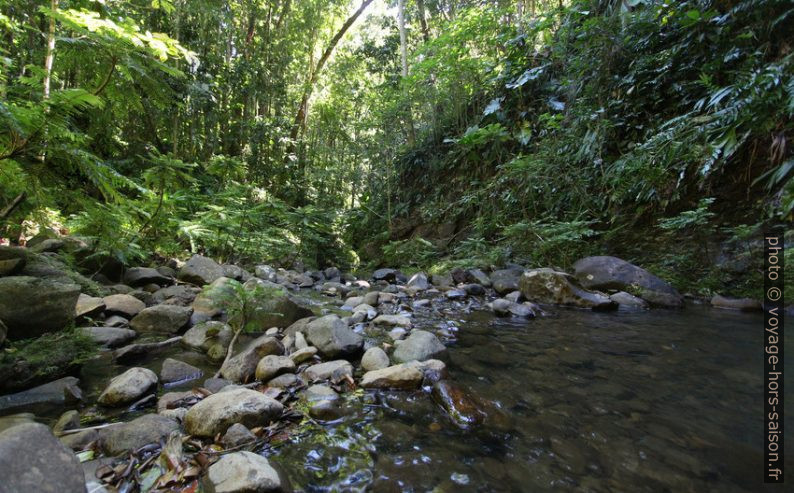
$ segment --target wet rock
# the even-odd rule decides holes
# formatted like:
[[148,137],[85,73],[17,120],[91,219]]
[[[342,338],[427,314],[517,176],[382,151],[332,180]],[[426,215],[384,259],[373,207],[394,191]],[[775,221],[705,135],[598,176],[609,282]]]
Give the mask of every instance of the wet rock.
[[289,356],[296,365],[306,361],[312,358],[317,353],[317,349],[313,346],[309,346],[299,349],[290,354]]
[[105,389],[98,398],[98,402],[103,405],[111,407],[118,406],[136,401],[144,395],[156,388],[158,380],[155,373],[145,368],[134,367],[113,378]]
[[24,248],[5,246],[0,245],[0,276],[8,276],[16,274],[23,270],[25,266],[27,254]]
[[80,415],[78,411],[74,410],[70,410],[63,413],[52,427],[53,433],[59,433],[65,430],[70,430],[75,429],[80,427]]
[[205,380],[202,386],[213,393],[217,393],[219,391],[223,388],[233,383],[228,380],[221,378],[217,378],[213,377]]
[[363,388],[417,389],[423,381],[423,373],[414,366],[406,364],[400,364],[376,370],[369,371],[363,375],[359,385]]
[[492,283],[490,277],[486,273],[479,269],[471,269],[466,271],[466,282],[472,283],[479,284],[485,287],[491,287]]
[[511,315],[510,308],[514,303],[506,299],[499,298],[492,301],[491,303],[491,307],[495,315],[502,317],[506,317]]
[[409,279],[406,285],[408,288],[412,288],[416,290],[426,290],[430,288],[430,284],[428,280],[427,275],[423,272],[417,272]]
[[445,288],[454,286],[454,281],[451,276],[452,275],[446,274],[442,275],[438,274],[435,274],[431,276],[430,280],[433,285],[440,288]]
[[137,360],[151,355],[178,344],[182,338],[180,335],[160,342],[133,344],[116,349],[113,353],[113,357],[116,362],[122,364],[129,364]]
[[181,306],[190,306],[200,292],[199,288],[183,285],[176,285],[162,288],[154,292],[152,296],[152,300],[154,304],[166,303]]
[[60,442],[69,449],[78,451],[87,449],[91,445],[99,440],[99,430],[86,430],[80,432],[64,434],[63,436],[58,437]]
[[207,352],[215,344],[220,344],[226,349],[233,336],[233,331],[227,324],[216,321],[207,321],[195,325],[186,331],[183,336],[182,344],[188,347]]
[[305,400],[309,402],[327,401],[331,401],[339,399],[339,394],[327,385],[321,384],[315,384],[308,387],[307,389],[303,391],[302,395]]
[[102,299],[105,305],[105,314],[120,315],[128,319],[133,317],[146,308],[145,303],[128,294],[113,294]]
[[257,437],[246,427],[238,422],[230,426],[222,438],[221,443],[228,449],[237,447],[256,441]]
[[120,346],[134,339],[137,335],[135,331],[126,328],[104,327],[81,327],[76,330],[89,337],[97,343],[107,348],[112,348]]
[[339,280],[341,277],[341,273],[339,269],[335,267],[330,267],[325,269],[323,273],[325,278],[326,279],[330,281],[331,280]]
[[218,279],[225,276],[222,267],[218,263],[211,259],[200,255],[193,255],[180,269],[178,273],[178,279],[198,286],[209,284]]
[[352,377],[353,371],[352,365],[347,360],[335,360],[310,366],[303,371],[302,376],[309,382],[324,380],[340,381],[348,377]]
[[520,280],[521,291],[527,299],[536,302],[596,309],[609,309],[616,308],[616,304],[607,296],[602,293],[587,290],[578,285],[573,277],[568,274],[548,268],[541,268],[527,271],[522,276]]
[[715,294],[710,301],[711,305],[718,308],[737,310],[748,312],[757,311],[762,311],[762,304],[757,300],[746,298],[740,298],[742,299],[724,297],[718,294]]
[[375,307],[379,305],[380,301],[380,293],[376,291],[372,291],[365,294],[362,298],[362,303],[371,306]]
[[196,379],[201,377],[203,373],[199,368],[179,360],[171,358],[166,358],[163,362],[160,374],[160,381],[164,384],[179,382]]
[[412,361],[403,364],[413,367],[422,372],[423,376],[423,384],[427,385],[431,385],[448,377],[446,365],[443,361],[432,359],[423,361]]
[[160,286],[166,286],[173,283],[173,279],[164,275],[157,270],[152,268],[140,267],[135,267],[127,270],[124,275],[123,282],[132,287],[142,287],[150,284],[154,284]]
[[273,468],[265,457],[246,451],[242,451],[225,455],[210,467],[204,481],[206,490],[216,493],[285,493],[292,490],[288,480],[280,475],[277,470]]
[[89,296],[81,293],[78,298],[75,308],[75,318],[89,317],[97,315],[103,312],[106,307],[102,298]]
[[54,281],[25,276],[0,277],[0,318],[6,326],[8,331],[6,337],[10,340],[26,339],[40,336],[45,333],[61,330],[74,319],[76,303],[80,294],[80,287],[75,284],[66,284]]
[[421,330],[414,330],[410,334],[395,350],[393,354],[393,360],[399,363],[402,363],[414,360],[421,361],[429,359],[437,359],[446,354],[446,348],[435,335],[429,332]]
[[372,347],[365,352],[362,358],[361,363],[362,368],[366,371],[370,371],[382,369],[388,367],[390,363],[388,356],[380,347]]
[[86,493],[83,470],[74,454],[58,441],[46,426],[38,423],[23,423],[0,432],[0,491],[7,493],[35,492],[40,493]]
[[13,394],[9,394],[0,396],[0,411],[6,412],[12,409],[23,408],[29,408],[32,406],[61,406],[66,404],[79,402],[82,398],[82,392],[78,385],[80,380],[75,377],[66,377],[29,389]]
[[[299,320],[312,315],[312,311],[304,306],[299,305],[291,298],[287,294],[283,287],[274,288],[269,286],[265,286],[265,291],[254,301],[255,307],[254,314],[251,319],[250,323],[264,330],[273,327],[284,328],[288,327]],[[254,289],[254,286],[261,286],[265,284],[264,281],[252,280],[243,285],[248,289]]]
[[372,322],[377,325],[394,326],[409,327],[412,325],[411,320],[409,317],[401,315],[388,315],[384,314],[376,317]]
[[511,292],[519,290],[519,280],[523,272],[523,269],[513,268],[503,269],[492,272],[490,277],[493,288],[498,294],[505,295]]
[[632,295],[621,290],[620,292],[610,295],[610,299],[614,302],[618,304],[618,308],[625,311],[630,310],[643,310],[648,308],[648,303],[642,299]]
[[519,303],[524,300],[524,296],[523,295],[520,291],[516,290],[509,293],[504,296],[504,299],[515,303]]
[[99,444],[104,453],[111,456],[123,454],[134,451],[146,445],[163,441],[173,432],[180,430],[180,425],[176,420],[157,414],[148,414],[128,422],[108,427],[99,431]]
[[285,373],[293,373],[297,367],[295,363],[289,356],[269,355],[262,358],[257,365],[255,373],[256,379],[262,381],[267,381],[275,377]]
[[406,328],[398,327],[389,331],[388,335],[392,340],[397,341],[402,339],[406,336],[407,332]]
[[283,354],[284,350],[280,341],[274,337],[268,336],[262,336],[250,342],[242,351],[231,358],[221,367],[221,375],[225,378],[236,383],[243,383],[251,380],[255,375],[257,365],[262,358],[269,355],[276,355]]
[[294,345],[295,349],[299,350],[302,349],[309,347],[309,345],[304,336],[302,332],[295,332],[294,335]]
[[242,268],[236,265],[232,264],[222,264],[223,277],[231,278],[240,282],[245,282],[249,280],[253,277],[249,272]]
[[333,389],[326,385],[316,384],[309,387],[303,392],[302,397],[309,405],[309,415],[315,419],[325,421],[337,419],[343,415],[343,410],[339,404],[339,395]]
[[465,299],[467,295],[466,291],[465,291],[461,289],[452,289],[447,291],[446,291],[445,295],[447,299],[454,300],[458,300]]
[[299,380],[295,374],[291,373],[287,373],[271,379],[267,383],[267,387],[280,388],[284,388],[289,387],[296,384]]
[[607,290],[628,290],[634,292],[639,296],[653,305],[668,307],[678,307],[683,306],[683,297],[671,285],[642,268],[618,258],[610,256],[593,256],[578,260],[573,266],[574,274],[584,288],[588,289]]
[[466,284],[460,287],[469,295],[476,296],[480,296],[485,294],[485,289],[482,285],[474,283]]
[[130,327],[139,332],[157,332],[171,334],[176,334],[189,322],[192,311],[192,308],[173,305],[156,305],[143,310],[130,321]]
[[377,270],[373,272],[372,279],[376,281],[380,281],[395,282],[399,273],[397,270],[388,268],[383,268]]
[[350,356],[360,351],[363,345],[363,340],[361,336],[353,331],[336,315],[328,315],[311,321],[306,327],[306,339],[324,356],[328,358]]
[[185,418],[185,430],[192,435],[204,437],[212,437],[220,433],[224,433],[232,424],[239,423],[249,428],[266,425],[272,420],[281,415],[283,408],[281,403],[256,391],[242,388],[228,390],[209,396],[191,408]]
[[524,304],[514,303],[509,307],[510,314],[516,317],[527,318],[535,318],[536,314],[535,306],[534,308],[533,305],[525,303]]
[[446,380],[443,380],[436,383],[433,388],[432,395],[435,401],[441,405],[455,423],[462,428],[468,428],[482,423],[486,416],[477,403],[460,387]]

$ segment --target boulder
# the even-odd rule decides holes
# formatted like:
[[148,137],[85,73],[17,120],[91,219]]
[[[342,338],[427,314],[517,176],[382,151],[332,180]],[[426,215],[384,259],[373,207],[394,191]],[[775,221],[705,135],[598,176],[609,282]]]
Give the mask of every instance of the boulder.
[[76,330],[89,337],[101,346],[108,348],[114,348],[122,345],[130,341],[136,337],[136,332],[130,329],[111,327],[83,327]]
[[386,268],[382,268],[373,272],[372,279],[376,281],[386,281],[392,283],[396,281],[398,276],[400,272],[394,269]]
[[238,266],[233,264],[222,264],[223,277],[231,278],[240,282],[245,282],[253,277],[250,273]]
[[493,288],[498,294],[505,295],[511,292],[519,290],[519,280],[523,272],[523,269],[513,268],[503,269],[492,272],[490,277]]
[[29,409],[34,406],[39,407],[59,407],[68,404],[78,403],[82,398],[82,392],[79,386],[79,378],[68,376],[63,378],[29,389],[17,393],[4,395],[0,396],[0,410],[4,414],[11,410],[20,409]]
[[384,314],[376,317],[373,321],[374,324],[379,325],[390,326],[411,327],[412,323],[410,318],[406,316],[400,315],[392,315]]
[[110,426],[99,431],[99,445],[103,452],[110,456],[114,456],[134,451],[146,445],[163,441],[173,432],[180,430],[180,425],[176,420],[157,414],[147,414],[128,422]]
[[130,321],[130,327],[139,332],[154,332],[170,334],[176,334],[189,322],[192,312],[192,308],[173,305],[167,305],[163,304],[150,307],[143,310]]
[[189,409],[185,419],[185,429],[188,434],[203,437],[213,437],[218,434],[224,434],[230,426],[236,423],[240,423],[249,428],[267,425],[270,421],[279,417],[283,410],[282,404],[273,399],[253,390],[242,388],[233,388],[209,396]]
[[180,269],[178,273],[178,279],[185,282],[200,286],[211,283],[216,280],[224,276],[224,272],[222,267],[218,263],[211,259],[200,255],[193,255]]
[[628,293],[623,291],[621,291],[610,295],[610,299],[614,302],[618,304],[618,309],[625,311],[644,310],[648,308],[648,303],[644,300]]
[[192,286],[180,285],[175,285],[159,289],[152,294],[152,302],[155,304],[165,303],[182,306],[190,306],[200,292],[200,289]]
[[352,365],[347,360],[335,360],[330,362],[321,363],[310,366],[303,371],[302,376],[309,382],[324,380],[340,381],[348,377],[352,377],[353,371]]
[[269,355],[279,355],[284,353],[283,346],[279,340],[270,336],[262,336],[250,342],[240,353],[239,353],[230,358],[221,368],[221,374],[224,378],[236,383],[242,383],[250,381],[255,375],[257,365],[262,358]]
[[366,371],[370,371],[379,370],[388,367],[390,363],[388,355],[379,347],[375,346],[368,349],[364,354],[361,361],[361,367]]
[[161,351],[177,344],[181,341],[182,336],[176,336],[161,342],[143,343],[127,345],[113,351],[113,357],[116,362],[120,364],[128,364],[140,359]]
[[379,305],[380,301],[380,293],[376,291],[372,291],[363,295],[362,299],[362,303],[371,306],[375,307]]
[[263,330],[273,327],[284,328],[288,327],[298,320],[311,316],[313,314],[311,310],[298,304],[290,297],[284,294],[278,294],[274,296],[271,294],[267,294],[256,301],[256,309],[251,319],[251,323]]
[[360,351],[363,346],[363,338],[354,332],[336,315],[328,315],[311,321],[306,327],[306,339],[324,356],[328,358],[350,356]]
[[333,280],[335,279],[338,280],[341,278],[341,272],[338,268],[334,267],[330,267],[325,269],[323,273],[326,280]]
[[718,308],[737,310],[749,312],[756,311],[762,311],[762,304],[757,300],[746,298],[740,298],[742,299],[724,297],[718,294],[715,294],[710,301],[711,305]]
[[227,449],[236,447],[256,441],[257,437],[246,427],[238,422],[230,426],[220,441]]
[[573,277],[566,273],[547,268],[527,270],[520,279],[520,290],[527,299],[535,302],[571,306],[582,308],[601,309],[612,309],[618,307],[608,296],[602,293],[587,290],[578,285]]
[[265,457],[251,452],[242,451],[224,455],[215,463],[209,467],[208,472],[203,481],[206,490],[215,493],[284,493],[292,491],[291,487],[287,479],[278,473]]
[[202,387],[213,393],[217,393],[223,388],[229,385],[234,384],[231,381],[221,378],[212,377],[205,380]]
[[168,358],[163,361],[160,373],[160,381],[164,384],[168,384],[186,381],[196,379],[201,377],[203,373],[201,369],[182,361],[171,358]]
[[304,362],[314,357],[317,353],[317,349],[313,346],[308,346],[292,352],[289,356],[296,365]]
[[128,294],[113,294],[102,299],[105,305],[105,313],[111,315],[120,315],[128,319],[133,317],[146,308],[145,303]]
[[193,326],[183,334],[182,344],[188,347],[206,352],[215,344],[221,344],[224,348],[228,347],[234,332],[227,324],[217,321],[206,321]]
[[263,280],[271,282],[276,282],[276,270],[272,267],[268,265],[260,265],[256,266],[254,272],[256,277]]
[[75,318],[90,317],[97,315],[103,312],[106,307],[102,298],[89,296],[81,293],[78,298],[75,308]]
[[27,254],[25,248],[5,246],[0,245],[0,276],[7,276],[17,274],[25,267]]
[[269,355],[262,358],[257,365],[255,373],[256,379],[262,381],[267,381],[275,377],[285,373],[291,373],[295,372],[296,366],[295,362],[288,356],[274,355]]
[[408,288],[412,288],[419,291],[426,290],[430,288],[430,284],[428,280],[427,275],[423,272],[417,272],[409,279],[406,285]]
[[52,429],[54,433],[60,433],[66,430],[78,429],[81,425],[80,420],[80,413],[76,410],[70,410],[63,413],[53,425]]
[[476,296],[480,296],[485,294],[485,289],[482,285],[474,283],[470,283],[461,286],[461,289],[465,291],[469,295]]
[[429,332],[421,330],[414,330],[410,334],[395,350],[393,354],[393,360],[399,363],[403,363],[414,360],[421,361],[432,359],[438,359],[446,354],[446,348],[435,335]]
[[430,279],[431,283],[435,286],[439,288],[448,288],[454,286],[454,281],[451,276],[452,275],[446,274],[433,274]]
[[137,367],[133,367],[121,374],[113,378],[98,398],[98,403],[109,407],[118,406],[136,401],[144,395],[156,388],[158,380],[156,374],[149,369]]
[[222,314],[227,298],[235,296],[235,281],[229,278],[221,277],[212,282],[207,288],[199,292],[192,303],[193,313],[191,317],[191,324],[195,325],[201,322],[207,321]]
[[446,299],[454,300],[461,300],[466,298],[467,294],[465,290],[461,289],[451,289],[445,292]]
[[157,270],[152,268],[140,267],[135,267],[127,270],[124,275],[123,280],[124,284],[134,287],[142,287],[151,284],[155,284],[161,286],[166,286],[173,283],[173,279],[164,275]]
[[286,373],[274,378],[269,380],[266,382],[268,387],[280,388],[284,388],[292,386],[298,383],[299,381],[298,377],[292,373]]
[[405,364],[400,364],[380,369],[369,371],[363,375],[359,385],[363,388],[417,389],[421,385],[423,378],[423,373],[415,367]]
[[581,259],[573,264],[574,275],[584,288],[599,290],[617,290],[630,291],[653,305],[668,307],[683,307],[683,299],[679,292],[668,283],[644,269],[619,258],[610,256],[594,256]]
[[40,493],[86,493],[86,488],[83,470],[76,456],[53,435],[47,426],[36,423],[22,423],[0,432],[0,492],[7,493],[35,492]]
[[7,339],[13,340],[37,337],[45,333],[61,330],[74,320],[75,308],[80,292],[80,287],[75,284],[66,284],[54,281],[25,276],[0,277],[0,318],[8,328]]
[[466,271],[466,282],[471,283],[479,284],[485,287],[492,287],[492,282],[490,278],[486,273],[479,269],[471,269]]

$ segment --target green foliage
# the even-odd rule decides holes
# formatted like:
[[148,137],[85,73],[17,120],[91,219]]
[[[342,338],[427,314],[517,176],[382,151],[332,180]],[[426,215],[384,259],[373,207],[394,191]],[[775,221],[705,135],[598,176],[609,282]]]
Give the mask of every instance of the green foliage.
[[410,266],[419,267],[428,265],[438,254],[436,248],[431,242],[419,237],[416,237],[405,240],[390,242],[383,247],[383,260],[386,265]]
[[258,283],[251,283],[244,285],[234,280],[229,280],[221,284],[211,284],[204,288],[204,293],[207,298],[213,300],[215,307],[223,310],[226,315],[227,322],[235,332],[255,332],[263,330],[256,322],[261,316],[271,314],[263,311],[263,300],[283,296],[283,290],[263,286]]
[[659,227],[664,230],[682,230],[702,228],[707,227],[710,221],[716,214],[709,211],[709,208],[716,199],[709,197],[700,200],[697,208],[693,210],[685,211],[674,217],[659,220]]

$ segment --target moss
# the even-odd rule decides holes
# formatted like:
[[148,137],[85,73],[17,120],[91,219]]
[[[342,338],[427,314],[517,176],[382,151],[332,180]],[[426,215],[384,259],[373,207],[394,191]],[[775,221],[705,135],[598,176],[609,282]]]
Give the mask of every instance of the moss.
[[0,374],[4,377],[0,384],[0,390],[7,392],[15,391],[56,379],[74,372],[86,361],[95,355],[97,350],[97,345],[91,338],[71,328],[59,332],[46,334],[38,338],[10,342],[6,348],[0,353]]

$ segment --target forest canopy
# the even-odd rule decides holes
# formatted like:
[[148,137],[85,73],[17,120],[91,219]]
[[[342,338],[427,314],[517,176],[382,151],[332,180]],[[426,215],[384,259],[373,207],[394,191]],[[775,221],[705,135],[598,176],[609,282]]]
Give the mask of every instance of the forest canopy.
[[199,252],[227,261],[355,267],[389,264],[427,268],[462,264],[491,265],[517,260],[528,265],[568,265],[582,255],[608,250],[644,261],[658,272],[667,272],[677,285],[708,292],[730,286],[737,295],[751,288],[752,268],[725,271],[724,255],[746,260],[761,229],[790,223],[794,200],[792,34],[794,7],[784,0],[634,0],[552,1],[530,0],[322,0],[222,1],[214,0],[66,1],[0,0],[0,238],[15,244],[55,229],[90,238],[96,255],[132,265],[155,255],[167,257]]

